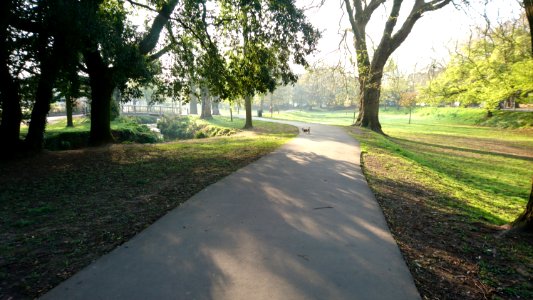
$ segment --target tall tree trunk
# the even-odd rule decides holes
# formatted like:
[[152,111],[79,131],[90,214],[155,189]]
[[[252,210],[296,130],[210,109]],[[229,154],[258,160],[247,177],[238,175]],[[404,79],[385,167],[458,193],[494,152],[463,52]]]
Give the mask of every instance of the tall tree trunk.
[[2,99],[1,103],[2,107],[2,113],[0,127],[0,139],[2,146],[0,150],[1,154],[10,154],[14,153],[19,149],[20,143],[20,126],[22,119],[22,115],[20,103],[21,99],[19,92],[19,85],[15,78],[12,77],[10,73],[6,62],[3,60],[0,66],[0,92]]
[[212,103],[212,114],[215,115],[220,115],[219,104],[220,98],[218,97],[214,97]]
[[361,86],[360,110],[358,118],[354,125],[362,126],[383,134],[378,118],[379,104],[379,98],[381,83],[381,79],[385,63],[391,55],[405,40],[410,33],[414,25],[422,16],[426,12],[437,10],[444,7],[453,1],[451,0],[435,0],[427,2],[422,0],[413,1],[415,2],[403,23],[400,27],[395,29],[400,15],[401,7],[404,1],[400,0],[392,1],[392,6],[389,11],[389,16],[386,20],[381,40],[373,52],[373,57],[370,59],[366,41],[367,35],[366,28],[373,14],[381,5],[384,1],[369,1],[353,0],[355,1],[344,0],[344,7],[346,10],[354,37],[354,44],[357,56],[356,58]]
[[533,58],[533,0],[523,0],[524,7],[526,12],[526,17],[527,17],[530,29],[531,45],[531,54]]
[[[46,55],[46,42],[44,42],[41,57],[40,56],[41,64],[40,69],[41,73],[38,84],[36,94],[35,103],[32,110],[30,124],[28,130],[28,134],[25,140],[27,147],[31,150],[38,151],[42,150],[44,143],[44,136],[47,118],[50,108],[50,104],[53,97],[53,91],[54,85],[59,74],[61,58],[64,53],[64,40],[56,35],[51,55]],[[47,41],[48,40],[45,36],[43,40]]]
[[244,101],[245,99],[245,116],[246,114],[244,129],[249,129],[253,128],[252,121],[252,96],[250,95],[246,95]]
[[20,144],[20,124],[22,120],[22,115],[20,103],[21,99],[18,80],[11,75],[9,68],[9,55],[7,42],[8,40],[8,27],[9,21],[12,11],[12,1],[6,0],[0,2],[0,92],[2,112],[0,126],[0,142],[2,146],[0,148],[0,153],[8,155],[18,151]]
[[528,231],[533,231],[533,177],[532,180],[532,185],[530,193],[528,202],[525,210],[512,224],[513,228],[516,228]]
[[368,81],[364,82],[361,82],[361,92],[359,114],[354,125],[364,127],[376,132],[383,134],[382,128],[378,118],[379,110],[379,103],[381,84],[383,70],[378,70],[366,77]]
[[196,96],[194,92],[195,91],[195,87],[193,87],[192,90],[193,92],[190,93],[189,98],[190,112],[188,113],[192,115],[192,114],[196,115],[198,114],[197,107],[197,100]]
[[91,127],[90,131],[89,144],[93,146],[101,145],[113,142],[110,125],[110,114],[112,94],[115,87],[113,83],[112,72],[105,64],[98,51],[93,50],[84,53],[86,63],[89,75],[89,79],[91,88]]
[[208,89],[206,87],[202,87],[201,90],[201,105],[202,109],[201,114],[201,119],[212,119],[211,106],[211,97],[210,97]]
[[67,127],[74,127],[73,122],[73,104],[74,100],[71,96],[67,96],[65,100],[66,102],[66,107]]

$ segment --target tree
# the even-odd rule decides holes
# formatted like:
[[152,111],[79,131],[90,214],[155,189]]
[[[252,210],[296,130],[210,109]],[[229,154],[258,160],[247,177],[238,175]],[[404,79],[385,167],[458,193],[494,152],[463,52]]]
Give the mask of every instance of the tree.
[[384,77],[381,95],[381,102],[385,102],[387,106],[393,105],[399,108],[401,104],[402,94],[406,93],[409,89],[408,81],[399,69],[397,63],[392,59],[390,59],[387,64],[384,70]]
[[83,39],[85,44],[82,52],[91,87],[91,126],[89,142],[92,145],[99,145],[111,142],[113,139],[110,128],[111,114],[110,114],[112,95],[116,87],[124,87],[129,80],[149,80],[159,71],[158,66],[152,63],[162,54],[158,53],[150,54],[155,48],[162,30],[170,18],[172,12],[178,3],[178,0],[171,0],[160,3],[157,15],[143,36],[139,37],[133,26],[127,22],[127,11],[123,2],[118,2],[106,0],[91,0],[84,9],[83,27],[88,29],[84,32]]
[[227,85],[224,93],[219,93],[222,97],[243,98],[246,112],[246,120],[244,128],[252,128],[252,113],[251,106],[253,96],[258,93],[272,92],[279,84],[284,85],[296,81],[297,77],[292,71],[289,64],[291,60],[296,64],[307,65],[305,56],[313,51],[317,42],[319,34],[307,21],[303,11],[295,6],[294,1],[258,1],[229,0],[222,3],[221,8],[220,22],[230,19],[234,21],[221,28],[213,28],[221,38],[217,39],[221,43],[218,49],[230,49],[222,54],[227,64],[227,77],[232,83]]
[[529,25],[530,30],[531,46],[531,54],[533,58],[533,0],[523,0],[523,5],[525,9],[526,13],[526,15]]
[[14,152],[19,148],[20,138],[20,124],[22,120],[22,112],[20,104],[21,100],[20,93],[20,84],[15,76],[10,73],[10,54],[12,50],[13,43],[8,42],[13,40],[13,32],[9,29],[12,18],[14,18],[15,5],[14,1],[7,0],[0,3],[0,94],[1,112],[0,135],[0,139],[3,145],[1,149],[2,154],[6,154]]
[[207,88],[208,87],[202,86],[201,89],[201,107],[202,107],[200,119],[212,119],[211,102],[212,104],[211,97]]
[[526,99],[529,93],[533,91],[533,60],[530,49],[529,35],[524,18],[504,22],[493,28],[489,26],[478,30],[452,57],[445,69],[432,82],[430,86],[425,87],[421,91],[426,102],[438,104],[449,104],[457,102],[464,106],[474,104],[479,105],[483,104],[489,111],[498,107],[501,101],[512,98],[520,102]]
[[[379,111],[379,101],[384,68],[387,61],[391,55],[405,40],[411,31],[414,25],[422,16],[426,12],[437,10],[449,4],[452,0],[432,0],[427,2],[423,0],[416,0],[407,17],[403,24],[395,31],[403,0],[372,0],[368,1],[356,0],[344,0],[344,5],[348,15],[353,34],[356,53],[356,60],[359,74],[360,94],[360,108],[358,117],[355,125],[365,127],[377,132],[383,133],[378,115]],[[367,38],[366,27],[376,9],[387,2],[391,4],[389,16],[385,22],[383,34],[379,43],[373,52],[372,59],[370,55],[372,52],[367,43]]]
[[532,184],[531,191],[529,197],[528,202],[524,211],[517,219],[512,222],[512,227],[516,229],[521,229],[527,231],[533,231],[533,176],[532,178]]
[[[512,224],[514,228],[520,228],[529,231],[533,231],[533,177],[532,180],[532,185],[529,197],[528,202],[524,211]],[[531,55],[533,60],[533,0],[523,0],[524,6],[526,12],[526,16],[528,20],[531,43]],[[531,64],[530,69],[533,69],[533,64]],[[532,77],[529,77],[530,81]]]

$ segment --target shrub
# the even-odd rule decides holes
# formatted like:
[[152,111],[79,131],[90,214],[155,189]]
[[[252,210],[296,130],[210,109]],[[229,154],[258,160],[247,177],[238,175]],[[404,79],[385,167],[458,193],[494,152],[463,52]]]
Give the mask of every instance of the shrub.
[[235,129],[219,127],[206,124],[198,120],[187,118],[164,117],[158,121],[157,126],[163,136],[164,136],[165,140],[184,139],[202,138],[218,136],[224,135],[225,137],[236,133]]
[[147,126],[143,125],[137,125],[137,127],[127,128],[116,130],[112,130],[112,134],[116,141],[122,143],[126,142],[139,143],[156,143],[160,141],[160,139],[156,133],[151,131]]
[[183,139],[190,139],[195,137],[195,132],[199,129],[196,123],[188,118],[170,117],[164,117],[157,122],[157,127],[166,140]]
[[62,150],[77,149],[89,146],[88,145],[89,135],[89,131],[80,131],[76,132],[63,132],[45,137],[45,141],[44,148],[51,150]]
[[156,116],[136,116],[131,118],[138,124],[154,124],[158,122],[158,117]]

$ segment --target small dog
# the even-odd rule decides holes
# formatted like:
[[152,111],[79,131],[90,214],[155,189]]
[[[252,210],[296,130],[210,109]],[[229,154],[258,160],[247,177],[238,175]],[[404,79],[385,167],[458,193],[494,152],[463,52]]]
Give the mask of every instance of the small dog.
[[305,133],[310,134],[311,130],[309,126],[308,128],[301,128],[303,133]]

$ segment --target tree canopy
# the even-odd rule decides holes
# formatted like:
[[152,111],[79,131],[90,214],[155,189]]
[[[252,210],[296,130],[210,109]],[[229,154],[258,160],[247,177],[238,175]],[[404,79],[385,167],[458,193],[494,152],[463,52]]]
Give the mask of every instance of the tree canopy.
[[[305,56],[314,50],[319,34],[307,21],[303,11],[295,6],[294,1],[178,0],[146,0],[142,1],[92,0],[71,1],[63,0],[2,0],[0,30],[0,73],[3,83],[0,93],[1,112],[0,137],[10,149],[19,144],[20,124],[24,108],[31,110],[31,122],[25,145],[36,150],[42,147],[46,118],[54,92],[60,86],[77,87],[61,81],[76,80],[76,75],[87,74],[89,79],[91,112],[91,144],[102,144],[112,140],[110,129],[112,96],[118,89],[125,98],[140,93],[139,88],[144,85],[168,85],[163,90],[172,95],[186,94],[193,89],[195,82],[203,82],[213,94],[224,98],[252,96],[257,93],[273,90],[278,85],[296,81],[296,75],[290,70],[291,63],[306,65]],[[132,25],[130,16],[140,11],[145,17],[145,28]],[[164,67],[160,60],[165,55],[173,57],[173,65],[163,77]],[[30,104],[26,106],[23,99],[29,99]]]
[[449,104],[457,102],[464,106],[473,105],[483,105],[490,109],[496,108],[500,102],[512,98],[518,101],[531,101],[530,95],[533,91],[533,59],[531,55],[529,29],[524,17],[516,20],[512,20],[498,25],[493,28],[479,28],[464,45],[453,54],[449,63],[443,72],[429,85],[421,90],[421,101],[436,104]]

